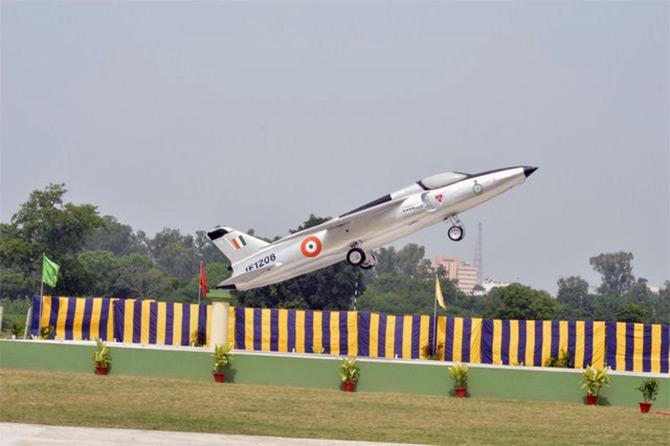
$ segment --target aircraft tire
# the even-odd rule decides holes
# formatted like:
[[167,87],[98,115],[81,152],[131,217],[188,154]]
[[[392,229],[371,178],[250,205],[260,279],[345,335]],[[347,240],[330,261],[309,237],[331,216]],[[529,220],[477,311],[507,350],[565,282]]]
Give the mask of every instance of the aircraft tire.
[[463,239],[464,237],[464,231],[463,227],[455,225],[450,227],[447,234],[450,240],[455,241],[459,241]]
[[366,259],[366,256],[363,250],[359,248],[352,248],[347,252],[346,259],[349,264],[353,266],[359,266],[363,265]]

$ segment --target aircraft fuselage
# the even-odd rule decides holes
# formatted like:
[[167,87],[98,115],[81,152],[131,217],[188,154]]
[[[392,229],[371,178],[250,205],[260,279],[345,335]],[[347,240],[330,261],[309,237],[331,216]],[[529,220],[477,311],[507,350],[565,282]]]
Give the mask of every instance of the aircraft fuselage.
[[[430,182],[439,175],[427,178],[429,186],[420,181],[390,194],[374,202],[315,227],[290,235],[261,248],[232,265],[233,276],[220,284],[220,288],[230,288],[246,290],[284,281],[329,266],[345,259],[353,264],[358,260],[357,253],[351,254],[352,249],[357,248],[369,266],[374,259],[373,250],[393,242],[421,229],[450,219],[460,231],[452,240],[461,240],[463,232],[456,215],[485,202],[522,183],[536,168],[520,166],[471,175],[455,173],[453,182],[440,187],[430,187]],[[361,265],[367,265],[361,259]]]

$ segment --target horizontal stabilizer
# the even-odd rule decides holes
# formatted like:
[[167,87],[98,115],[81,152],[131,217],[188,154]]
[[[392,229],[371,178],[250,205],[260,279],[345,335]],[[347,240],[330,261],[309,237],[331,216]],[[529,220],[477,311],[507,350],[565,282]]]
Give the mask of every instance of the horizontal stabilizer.
[[275,263],[273,264],[264,266],[264,267],[250,271],[244,272],[233,276],[225,280],[217,285],[216,288],[229,289],[234,289],[234,284],[247,282],[257,277],[262,274],[273,270],[281,266],[281,263]]

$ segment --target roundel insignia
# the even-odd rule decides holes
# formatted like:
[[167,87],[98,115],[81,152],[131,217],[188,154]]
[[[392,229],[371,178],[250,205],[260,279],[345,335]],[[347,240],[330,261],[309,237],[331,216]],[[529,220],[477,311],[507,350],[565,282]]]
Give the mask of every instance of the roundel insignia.
[[475,183],[473,186],[473,192],[477,195],[481,194],[483,191],[483,186],[480,184],[476,182]]
[[300,246],[302,254],[307,257],[315,257],[319,255],[322,248],[322,244],[318,237],[311,236],[306,238],[302,241]]

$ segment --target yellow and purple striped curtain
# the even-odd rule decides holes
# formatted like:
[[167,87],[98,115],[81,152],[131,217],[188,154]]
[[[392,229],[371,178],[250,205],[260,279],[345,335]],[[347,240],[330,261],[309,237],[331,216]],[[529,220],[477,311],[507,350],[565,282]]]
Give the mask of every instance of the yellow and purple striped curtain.
[[234,313],[235,337],[235,348],[253,351],[313,353],[322,353],[338,355],[359,355],[358,349],[357,312],[335,311],[322,311],[281,309],[235,308]]
[[114,337],[118,342],[167,345],[205,345],[209,343],[211,320],[211,307],[207,305],[167,302],[159,302],[151,300],[120,299],[114,302]]
[[360,355],[375,358],[391,358],[416,359],[420,357],[422,349],[428,345],[434,345],[434,334],[437,335],[437,344],[444,344],[446,335],[446,317],[437,317],[437,329],[435,329],[435,319],[425,315],[392,315],[363,312],[359,316],[359,347]]
[[[436,342],[440,347],[440,359],[457,362],[514,365],[543,366],[550,357],[559,357],[562,351],[569,353],[577,369],[591,365],[602,367],[606,364],[616,370],[643,372],[669,373],[670,327],[664,324],[650,324],[594,321],[562,321],[496,320],[439,316],[436,320],[428,315],[393,315],[362,312],[243,308],[231,308],[229,315],[228,338],[235,348],[252,351],[318,353],[388,358],[416,359],[421,357],[423,348]],[[98,338],[109,341],[165,345],[209,345],[211,329],[211,307],[205,305],[126,299],[35,296],[33,302],[31,333],[37,335],[41,326],[53,326],[57,338],[67,340],[86,340]]]
[[616,370],[640,372],[669,373],[670,336],[670,326],[663,324],[651,324],[620,322],[606,322],[607,365]]
[[487,320],[482,322],[482,363],[491,364],[543,366],[550,357],[560,358],[561,352],[568,353],[573,360],[575,368],[583,368],[589,365],[603,367],[605,351],[605,323],[596,321],[544,321],[522,320]]
[[50,296],[34,296],[32,306],[33,310],[30,325],[30,333],[36,337],[39,333],[39,327],[54,326],[56,338],[64,340],[91,340],[97,338],[104,340],[112,340],[114,327],[112,306],[115,299],[105,298],[85,298]]

